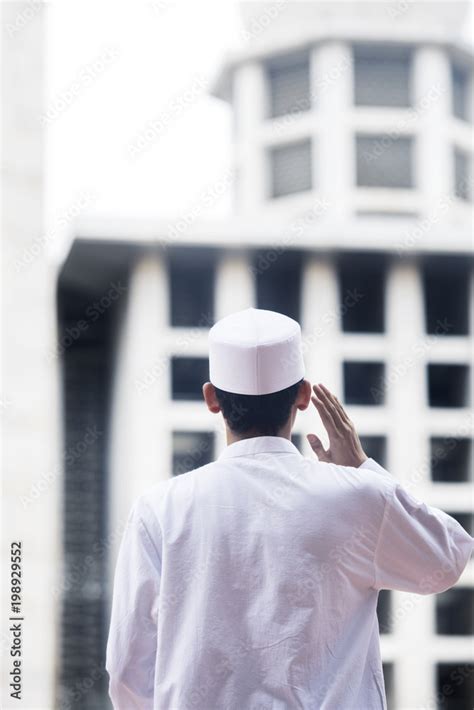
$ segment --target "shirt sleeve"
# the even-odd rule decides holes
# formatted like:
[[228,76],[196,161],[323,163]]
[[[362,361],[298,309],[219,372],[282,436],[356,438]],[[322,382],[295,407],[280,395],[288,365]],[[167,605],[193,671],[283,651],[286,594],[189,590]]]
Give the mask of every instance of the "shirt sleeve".
[[427,505],[414,497],[384,469],[375,462],[370,459],[361,466],[377,471],[383,472],[385,506],[374,557],[374,589],[391,589],[421,594],[427,594],[443,592],[455,584],[466,566],[472,552],[474,540],[456,520],[441,510]]
[[157,611],[161,570],[161,539],[155,540],[157,530],[153,529],[153,539],[143,520],[143,505],[139,499],[133,507],[129,516],[120,547],[115,574],[111,617],[106,658],[106,668],[109,675],[109,694],[115,710],[153,710],[154,683],[157,639]]

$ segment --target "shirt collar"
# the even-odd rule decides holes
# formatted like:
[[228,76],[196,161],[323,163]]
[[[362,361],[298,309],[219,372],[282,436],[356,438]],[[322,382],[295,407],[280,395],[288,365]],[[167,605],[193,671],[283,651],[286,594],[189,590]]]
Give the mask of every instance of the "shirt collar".
[[286,438],[277,436],[260,436],[240,440],[229,445],[218,455],[218,460],[242,456],[251,456],[263,453],[278,453],[295,454],[301,457],[301,454],[294,444]]

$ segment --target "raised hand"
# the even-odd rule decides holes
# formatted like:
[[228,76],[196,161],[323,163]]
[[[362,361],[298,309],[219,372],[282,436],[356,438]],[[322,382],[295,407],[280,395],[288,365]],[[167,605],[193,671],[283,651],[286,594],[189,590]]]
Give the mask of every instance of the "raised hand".
[[311,399],[320,416],[329,438],[329,449],[325,450],[321,441],[315,434],[308,434],[307,438],[311,447],[320,461],[334,463],[340,465],[358,467],[368,458],[362,448],[361,442],[353,424],[336,396],[332,393],[322,384],[313,386],[313,395]]

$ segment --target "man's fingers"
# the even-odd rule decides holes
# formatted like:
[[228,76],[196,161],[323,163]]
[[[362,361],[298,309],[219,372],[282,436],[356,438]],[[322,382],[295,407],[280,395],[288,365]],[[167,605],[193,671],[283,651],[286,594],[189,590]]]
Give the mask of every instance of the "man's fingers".
[[312,449],[315,453],[320,461],[329,462],[328,454],[325,450],[321,441],[316,435],[312,434],[308,434],[307,439]]
[[332,402],[334,406],[340,415],[344,422],[348,424],[352,424],[352,423],[344,408],[339,400],[325,385],[321,384],[320,387],[322,390]]
[[[315,394],[310,398],[316,408],[320,416],[324,426],[328,432],[329,436],[335,432],[336,428],[336,424],[330,412],[326,406],[323,400],[319,398],[320,397]],[[313,388],[315,392],[317,391]]]
[[318,398],[323,402],[325,407],[329,413],[332,419],[335,429],[337,429],[339,432],[345,423],[338,408],[337,408],[332,395],[327,389],[320,385],[315,385],[313,389]]

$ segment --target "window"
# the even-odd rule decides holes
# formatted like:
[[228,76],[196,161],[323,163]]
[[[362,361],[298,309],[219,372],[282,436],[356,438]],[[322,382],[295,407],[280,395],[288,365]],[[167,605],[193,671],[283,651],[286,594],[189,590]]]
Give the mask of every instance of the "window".
[[301,434],[293,433],[291,436],[291,440],[295,447],[300,451],[301,451],[302,445],[302,439]]
[[301,254],[295,251],[277,252],[274,248],[269,250],[257,252],[253,266],[253,271],[255,275],[257,308],[276,311],[300,321],[300,308],[302,263]]
[[443,336],[462,335],[467,335],[469,330],[469,272],[465,259],[446,256],[435,258],[425,263],[423,270],[424,301],[425,311],[426,333]]
[[402,50],[385,48],[358,47],[354,48],[354,101],[357,106],[409,107],[411,103],[411,89],[410,85],[411,63],[411,56],[409,52]]
[[458,149],[454,149],[454,178],[455,182],[454,187],[454,194],[461,200],[470,201],[472,192],[471,185],[471,163],[469,155],[465,151]]
[[106,577],[107,555],[98,551],[106,533],[104,526],[107,510],[106,443],[103,435],[88,443],[87,433],[90,429],[105,432],[107,428],[108,366],[105,345],[87,347],[78,342],[65,352],[64,386],[65,402],[65,452],[77,452],[65,458],[64,504],[63,519],[64,579],[66,583],[64,589],[61,628],[61,661],[60,694],[62,702],[75,710],[84,707],[101,707],[104,702],[105,686],[101,679],[91,690],[90,705],[85,706],[74,700],[74,689],[85,683],[95,668],[100,667],[107,632],[104,587]]
[[385,395],[384,370],[384,364],[375,362],[343,362],[344,389],[344,399],[347,404],[362,405],[380,405],[384,403]]
[[[127,273],[121,269],[109,271],[100,259],[89,252],[91,273],[84,277],[83,288],[69,274],[59,276],[57,293],[59,342],[63,344],[62,361],[63,424],[62,431],[63,491],[61,537],[63,562],[62,581],[58,602],[60,617],[58,632],[58,689],[56,706],[73,710],[88,710],[107,707],[107,683],[103,674],[97,671],[103,667],[108,627],[108,585],[109,545],[103,543],[111,540],[107,524],[109,509],[109,464],[107,452],[109,443],[109,416],[111,401],[111,382],[113,345],[120,308],[120,298],[102,311],[100,319],[87,318],[87,329],[80,331],[79,337],[65,338],[84,316],[91,302],[99,301],[112,281],[127,283]],[[87,693],[76,692],[87,687]]]
[[202,400],[202,386],[209,378],[209,367],[207,358],[191,357],[173,357],[171,361],[172,391],[172,400]]
[[370,135],[356,135],[356,157],[357,185],[361,187],[404,188],[413,188],[413,174],[412,163],[413,141],[411,137],[394,136],[387,134],[374,134]]
[[191,432],[175,431],[172,436],[173,458],[173,476],[179,475],[210,463],[213,459],[214,439],[214,435],[209,432]]
[[446,635],[470,635],[474,634],[474,589],[462,587],[455,587],[435,596],[436,602],[436,633]]
[[385,283],[386,269],[385,260],[368,255],[350,254],[342,258],[339,262],[339,291],[342,326],[344,332],[379,333],[384,332],[385,326],[384,320],[385,300]]
[[311,107],[310,92],[310,79],[309,58],[308,54],[287,55],[273,59],[266,66],[269,91],[269,117],[275,117],[307,110]]
[[420,216],[417,212],[409,210],[402,210],[398,208],[394,210],[385,209],[368,209],[356,210],[355,213],[357,217],[369,219],[378,219],[382,217],[386,219],[397,220],[412,220],[417,218]]
[[472,537],[474,533],[474,513],[466,512],[455,512],[447,511],[450,516],[457,520],[457,521]]
[[452,84],[452,109],[453,115],[462,120],[468,121],[470,117],[469,114],[469,72],[467,69],[455,64],[453,64],[451,68]]
[[213,256],[205,250],[187,249],[176,249],[171,252],[169,266],[171,326],[194,327],[209,327],[213,324],[214,310],[213,305],[214,295],[215,265]]
[[431,478],[435,482],[460,483],[469,481],[472,470],[472,441],[468,438],[444,437],[432,437],[430,441]]
[[390,662],[388,663],[383,663],[382,666],[383,671],[384,681],[387,703],[387,710],[395,710],[395,695],[394,672],[394,664]]
[[389,590],[381,590],[378,595],[377,608],[377,615],[380,633],[390,633],[392,630],[392,598]]
[[382,466],[386,467],[386,438],[383,436],[360,436],[360,439],[363,449],[368,457],[373,459]]
[[430,407],[444,407],[448,408],[463,407],[468,405],[468,389],[469,371],[467,366],[455,364],[428,364],[428,398]]
[[271,189],[271,196],[274,198],[289,194],[301,192],[312,188],[312,169],[311,142],[309,139],[281,146],[270,149]]
[[436,696],[438,700],[438,706],[439,710],[472,710],[472,699],[474,696],[474,664],[467,662],[459,661],[455,663],[441,663],[437,665],[437,689]]

